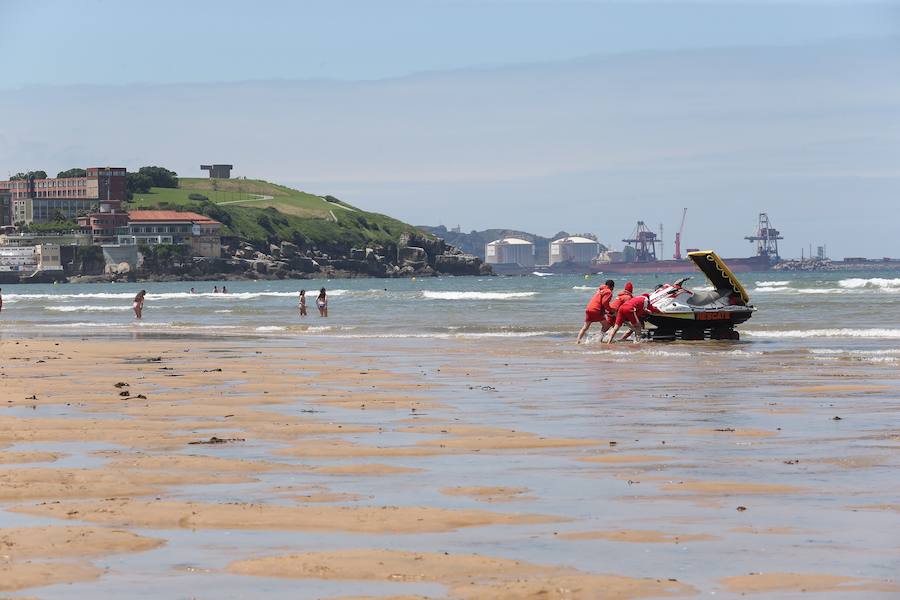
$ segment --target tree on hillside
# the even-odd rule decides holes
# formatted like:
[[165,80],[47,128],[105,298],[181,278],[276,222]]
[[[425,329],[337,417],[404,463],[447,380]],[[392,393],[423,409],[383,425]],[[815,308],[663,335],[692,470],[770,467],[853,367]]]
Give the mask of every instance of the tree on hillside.
[[48,178],[46,171],[40,170],[35,170],[37,171],[20,172],[10,178],[10,180],[17,180],[40,179],[44,179]]
[[140,173],[127,173],[126,178],[126,197],[130,200],[135,193],[147,193],[153,185],[153,180],[148,175],[138,172]]
[[151,179],[152,183],[152,187],[177,188],[178,186],[177,173],[162,167],[156,166],[146,166],[140,168],[138,173],[145,175]]
[[82,168],[72,168],[67,170],[59,172],[57,175],[57,178],[63,178],[86,177],[86,170]]

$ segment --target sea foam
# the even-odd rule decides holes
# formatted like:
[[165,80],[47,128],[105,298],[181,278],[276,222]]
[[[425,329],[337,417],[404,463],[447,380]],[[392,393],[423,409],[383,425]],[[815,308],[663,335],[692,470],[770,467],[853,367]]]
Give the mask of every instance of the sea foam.
[[851,278],[838,281],[839,286],[844,289],[878,289],[895,292],[900,292],[900,278],[887,279],[885,278]]
[[785,330],[743,330],[742,334],[760,338],[796,338],[841,337],[864,338],[895,339],[900,339],[900,329],[876,328],[862,329],[836,328],[831,329]]
[[528,298],[537,295],[537,292],[485,292],[463,291],[423,291],[422,296],[427,299],[442,300],[510,300]]

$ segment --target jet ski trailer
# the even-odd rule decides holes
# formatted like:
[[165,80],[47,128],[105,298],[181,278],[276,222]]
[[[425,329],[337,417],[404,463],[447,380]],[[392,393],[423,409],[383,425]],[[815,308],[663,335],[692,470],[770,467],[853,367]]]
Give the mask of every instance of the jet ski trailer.
[[660,312],[648,314],[647,319],[654,327],[646,329],[646,336],[655,340],[701,340],[705,339],[724,340],[739,340],[739,334],[734,327],[750,318],[756,309],[749,302],[749,296],[739,281],[716,253],[712,251],[694,251],[687,255],[715,288],[711,291],[692,291],[682,286],[690,277],[680,279],[672,284],[663,284],[650,295],[650,302]]

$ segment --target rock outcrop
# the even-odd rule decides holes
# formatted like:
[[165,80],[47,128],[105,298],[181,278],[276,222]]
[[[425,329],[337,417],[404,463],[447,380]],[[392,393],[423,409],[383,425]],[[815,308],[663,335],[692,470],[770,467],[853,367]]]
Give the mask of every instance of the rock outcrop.
[[334,248],[305,247],[293,242],[283,241],[279,244],[270,243],[262,249],[243,242],[223,249],[224,258],[195,258],[189,263],[180,263],[162,272],[144,272],[135,274],[143,278],[209,278],[222,275],[228,278],[289,279],[324,277],[398,277],[446,275],[482,275],[491,273],[490,268],[474,255],[464,253],[439,238],[416,234],[402,234],[398,244],[382,245],[352,249],[347,253]]

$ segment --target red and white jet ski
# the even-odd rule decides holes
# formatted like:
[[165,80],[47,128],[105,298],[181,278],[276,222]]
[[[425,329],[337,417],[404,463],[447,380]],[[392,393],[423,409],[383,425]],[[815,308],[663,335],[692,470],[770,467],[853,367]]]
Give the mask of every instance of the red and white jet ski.
[[650,339],[663,340],[739,339],[739,334],[734,327],[750,318],[756,309],[749,302],[749,297],[745,289],[721,259],[712,251],[689,252],[689,257],[706,276],[714,289],[710,291],[692,291],[682,286],[690,277],[680,279],[672,284],[664,284],[650,294],[650,302],[659,312],[650,314],[645,318],[655,327],[647,328],[647,335]]

